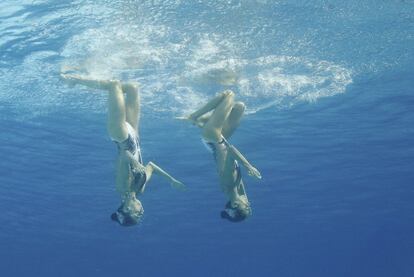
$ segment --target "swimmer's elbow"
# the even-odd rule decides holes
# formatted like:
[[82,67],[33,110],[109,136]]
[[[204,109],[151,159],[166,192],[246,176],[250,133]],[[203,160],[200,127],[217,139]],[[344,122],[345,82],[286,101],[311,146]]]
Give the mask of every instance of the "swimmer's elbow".
[[157,173],[159,172],[159,168],[154,162],[150,161],[147,164],[146,168],[147,174]]

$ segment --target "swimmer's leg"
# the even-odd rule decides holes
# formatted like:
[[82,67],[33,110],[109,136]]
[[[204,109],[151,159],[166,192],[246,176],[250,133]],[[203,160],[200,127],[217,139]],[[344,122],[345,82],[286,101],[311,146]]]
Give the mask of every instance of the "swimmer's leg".
[[128,83],[123,83],[122,86],[122,90],[125,94],[126,98],[125,100],[126,120],[136,131],[138,133],[139,128],[140,110],[140,102],[139,83],[130,82]]
[[191,114],[190,115],[188,118],[189,120],[194,121],[195,121],[202,116],[215,109],[228,95],[228,94],[233,93],[230,91],[224,91],[211,100],[199,109]]
[[201,116],[196,119],[196,121],[193,121],[194,125],[199,126],[197,127],[203,128],[203,126],[207,123],[211,116],[211,114],[205,114]]
[[[223,136],[227,139],[231,137],[235,130],[239,126],[240,122],[245,110],[245,106],[243,102],[236,102],[233,106],[230,114],[227,119],[224,123],[222,131]],[[193,121],[197,126],[203,128],[203,126],[207,123],[211,116],[211,114],[205,114],[197,118],[195,122]]]
[[89,79],[85,77],[79,75],[71,74],[61,74],[61,77],[65,80],[69,82],[86,86],[92,88],[100,89],[108,91],[108,116],[107,127],[109,135],[115,140],[119,141],[123,141],[127,138],[128,134],[126,126],[126,114],[125,101],[122,89],[121,83],[116,80],[103,80]]
[[74,66],[62,65],[60,69],[61,74],[65,74],[71,72],[71,71],[80,70],[80,67]]
[[90,88],[105,90],[110,90],[113,84],[120,81],[114,80],[103,80],[88,78],[78,74],[71,74],[61,73],[60,75],[63,80],[70,83],[82,85],[86,86]]
[[236,102],[233,106],[229,116],[227,118],[223,125],[222,134],[228,140],[240,124],[240,122],[245,110],[245,106],[243,102]]
[[128,131],[126,125],[126,114],[125,101],[122,89],[121,83],[118,81],[110,85],[108,97],[108,115],[107,128],[108,132],[112,139],[119,141],[124,141],[128,136]]
[[222,140],[222,131],[224,124],[230,113],[232,109],[234,97],[234,93],[230,91],[226,91],[224,95],[224,99],[217,105],[212,114],[208,120],[203,127],[202,134],[203,138],[209,141],[218,142]]

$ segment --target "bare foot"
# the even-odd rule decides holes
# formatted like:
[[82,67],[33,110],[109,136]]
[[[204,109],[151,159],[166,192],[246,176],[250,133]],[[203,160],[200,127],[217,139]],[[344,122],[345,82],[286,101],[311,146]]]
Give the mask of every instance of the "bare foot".
[[191,115],[187,116],[181,116],[175,117],[175,119],[180,120],[187,121],[191,123],[192,125],[200,127],[203,127],[204,124],[191,116]]
[[76,81],[78,76],[73,74],[67,74],[61,73],[60,75],[61,79],[65,81],[70,87],[74,87],[76,85]]

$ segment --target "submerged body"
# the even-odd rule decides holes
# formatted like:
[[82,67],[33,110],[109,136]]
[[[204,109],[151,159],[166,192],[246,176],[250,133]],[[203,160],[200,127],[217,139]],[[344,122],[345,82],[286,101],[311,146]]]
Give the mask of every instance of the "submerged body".
[[140,192],[144,191],[147,179],[145,171],[136,170],[140,167],[139,166],[143,167],[143,161],[140,147],[140,143],[138,135],[133,128],[128,122],[126,126],[128,130],[128,136],[123,142],[114,141],[117,146],[118,150],[117,169],[117,190],[121,192],[123,187],[127,187],[130,183],[132,191]]
[[244,219],[252,214],[250,204],[246,194],[242,177],[240,165],[227,148],[230,147],[229,143],[223,138],[222,142],[215,143],[202,140],[206,144],[213,154],[214,159],[216,163],[219,178],[219,182],[222,190],[229,200],[221,214],[221,216],[225,218],[229,215],[229,220],[235,219],[239,216],[235,213],[235,208],[240,214],[241,212],[240,219]]
[[130,226],[138,223],[144,211],[141,203],[137,197],[144,192],[147,184],[151,178],[153,173],[166,177],[173,187],[179,189],[184,189],[184,185],[152,162],[144,164],[141,153],[139,135],[140,103],[140,98],[138,84],[134,83],[122,83],[117,80],[99,80],[88,78],[74,74],[61,74],[62,78],[71,83],[84,85],[88,87],[104,90],[108,92],[108,118],[107,127],[109,135],[116,144],[118,149],[118,157],[116,163],[116,188],[121,197],[121,204],[117,211],[110,216],[113,220],[124,226]]
[[261,178],[260,172],[250,164],[244,156],[232,145],[227,141],[237,128],[243,115],[246,106],[241,102],[234,102],[234,93],[230,91],[224,91],[201,108],[186,118],[202,129],[202,135],[203,141],[213,154],[215,160],[221,188],[228,200],[223,211],[221,213],[222,217],[235,222],[244,220],[252,213],[245,189],[241,174],[240,165],[244,166],[250,175]]

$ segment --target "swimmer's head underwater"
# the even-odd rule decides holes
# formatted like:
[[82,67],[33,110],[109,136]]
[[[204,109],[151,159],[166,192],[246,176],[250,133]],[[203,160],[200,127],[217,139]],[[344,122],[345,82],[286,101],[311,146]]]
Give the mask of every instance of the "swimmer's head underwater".
[[240,222],[251,216],[252,212],[250,206],[250,205],[242,203],[243,202],[237,202],[233,203],[232,205],[230,201],[226,203],[225,210],[221,211],[221,218],[226,219],[232,222]]
[[143,216],[144,210],[141,203],[138,199],[134,198],[136,199],[131,200],[134,202],[128,201],[123,202],[121,206],[117,209],[117,211],[112,214],[111,217],[112,220],[118,222],[120,225],[125,226],[132,226],[138,224]]

